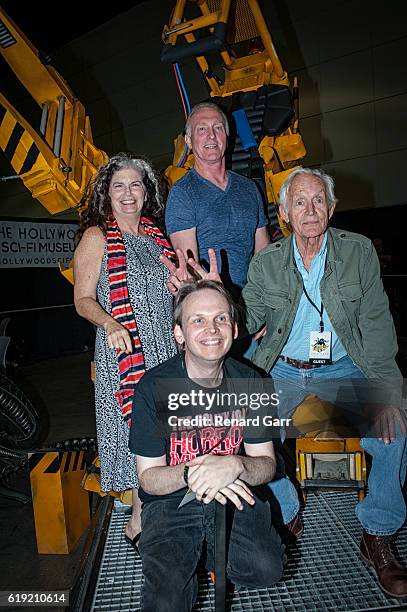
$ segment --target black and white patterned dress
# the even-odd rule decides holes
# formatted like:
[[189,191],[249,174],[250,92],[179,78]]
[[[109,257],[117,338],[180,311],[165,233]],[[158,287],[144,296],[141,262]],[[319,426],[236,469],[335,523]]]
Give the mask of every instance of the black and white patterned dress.
[[[123,234],[127,264],[127,281],[130,300],[135,316],[143,349],[146,371],[172,357],[176,352],[176,347],[172,332],[172,297],[166,287],[168,271],[159,260],[161,249],[150,237]],[[119,374],[118,365],[114,350],[110,349],[107,344],[105,331],[98,327],[95,350],[95,394],[98,449],[101,462],[101,491],[122,491],[136,487],[138,483],[135,466],[135,456],[128,450],[129,427],[124,421],[117,401],[114,395],[119,387]],[[97,289],[98,302],[107,312],[111,313],[109,285],[107,270],[107,248],[106,246]]]

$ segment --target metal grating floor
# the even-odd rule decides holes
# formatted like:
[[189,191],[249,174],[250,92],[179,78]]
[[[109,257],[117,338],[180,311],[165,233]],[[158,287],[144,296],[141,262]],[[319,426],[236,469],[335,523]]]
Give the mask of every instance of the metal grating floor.
[[[385,596],[379,588],[372,572],[360,558],[358,553],[361,527],[355,516],[354,509],[357,499],[356,494],[351,492],[309,492],[303,516],[305,528],[304,534],[298,544],[287,549],[288,562],[283,578],[275,587],[259,590],[244,590],[229,595],[230,611],[327,612],[341,612],[379,610],[407,610],[407,600],[398,600]],[[141,561],[124,539],[124,526],[128,517],[121,511],[113,511],[91,611],[126,612],[135,612],[140,609],[140,590],[142,579]],[[194,612],[214,610],[214,590],[206,574],[199,575],[199,593]],[[407,526],[398,535],[397,546],[401,558],[407,565]]]

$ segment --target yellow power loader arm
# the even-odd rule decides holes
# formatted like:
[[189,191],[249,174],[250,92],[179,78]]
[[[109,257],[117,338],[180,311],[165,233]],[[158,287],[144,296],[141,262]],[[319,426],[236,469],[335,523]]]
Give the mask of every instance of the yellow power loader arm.
[[[247,168],[260,165],[269,204],[277,203],[279,190],[286,177],[305,155],[306,151],[298,126],[298,87],[295,79],[291,88],[288,77],[281,64],[257,0],[197,0],[193,2],[177,0],[169,22],[164,28],[162,36],[163,44],[161,61],[175,64],[188,57],[194,56],[208,86],[210,96],[232,112],[240,109],[245,114],[234,114],[239,134],[231,154],[232,169],[259,180],[260,175],[252,174]],[[173,164],[165,172],[170,185],[177,181],[194,163],[192,152],[185,155],[183,138],[180,134],[175,141]],[[207,58],[209,53],[212,59],[215,51],[218,55],[222,66],[221,72],[212,69]],[[279,221],[284,233],[288,233],[280,217]],[[247,122],[251,126],[247,132]],[[275,206],[269,206],[272,212]]]
[[52,214],[78,207],[87,185],[99,166],[107,160],[107,155],[93,144],[90,123],[83,106],[60,75],[37,50],[0,7],[0,52],[19,80],[42,109],[41,122],[38,130],[32,127],[0,93],[0,148],[16,173],[37,200]]

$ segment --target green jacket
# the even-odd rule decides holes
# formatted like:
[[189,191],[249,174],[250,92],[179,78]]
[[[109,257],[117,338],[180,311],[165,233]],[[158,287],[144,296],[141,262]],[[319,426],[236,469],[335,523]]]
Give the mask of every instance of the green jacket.
[[[327,252],[326,267],[320,286],[322,302],[335,331],[352,361],[363,371],[368,378],[398,379],[402,376],[395,362],[397,347],[395,330],[387,298],[381,281],[379,262],[374,248],[370,240],[364,236],[330,227],[327,231]],[[270,245],[254,256],[249,267],[248,280],[242,294],[247,317],[246,324],[250,333],[255,333],[265,322],[268,332],[254,354],[253,363],[269,372],[283,349],[292,327],[303,289],[302,277],[295,264],[293,253],[293,235]]]

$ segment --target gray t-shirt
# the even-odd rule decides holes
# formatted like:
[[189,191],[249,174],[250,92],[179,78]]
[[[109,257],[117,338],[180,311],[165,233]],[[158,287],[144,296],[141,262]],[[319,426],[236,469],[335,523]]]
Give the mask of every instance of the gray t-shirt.
[[197,241],[200,261],[208,263],[208,248],[215,248],[222,280],[229,289],[242,288],[246,283],[247,272],[254,248],[254,239],[256,230],[267,225],[263,202],[259,189],[253,181],[232,171],[228,171],[228,183],[225,190],[201,177],[193,168],[172,187],[167,202],[165,215],[166,227],[168,234],[196,227]]

